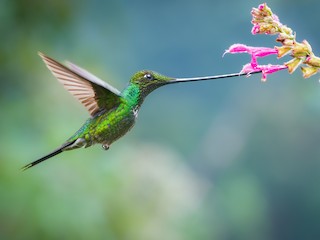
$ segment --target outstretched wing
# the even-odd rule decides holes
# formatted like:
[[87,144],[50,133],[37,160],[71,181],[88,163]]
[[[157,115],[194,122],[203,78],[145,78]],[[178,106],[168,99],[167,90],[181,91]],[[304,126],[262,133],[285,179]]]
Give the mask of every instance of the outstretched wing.
[[121,102],[122,98],[119,91],[87,71],[69,62],[70,68],[65,66],[53,59],[39,52],[40,57],[42,58],[48,68],[53,74],[73,96],[83,104],[89,112],[92,117],[98,112],[102,110],[110,110]]

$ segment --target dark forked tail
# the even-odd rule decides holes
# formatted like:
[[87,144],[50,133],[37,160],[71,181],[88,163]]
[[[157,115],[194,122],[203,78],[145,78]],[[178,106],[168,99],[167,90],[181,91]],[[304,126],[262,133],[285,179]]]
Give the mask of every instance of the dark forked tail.
[[48,159],[56,155],[61,153],[62,151],[63,153],[64,148],[65,148],[73,144],[76,141],[72,141],[62,145],[62,146],[52,152],[41,158],[24,166],[21,168],[23,171],[28,169]]

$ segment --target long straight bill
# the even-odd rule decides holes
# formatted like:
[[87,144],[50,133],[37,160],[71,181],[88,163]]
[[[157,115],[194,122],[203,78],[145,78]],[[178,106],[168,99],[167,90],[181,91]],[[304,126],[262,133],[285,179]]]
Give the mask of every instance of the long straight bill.
[[190,78],[177,78],[167,82],[169,84],[185,82],[199,81],[212,80],[226,78],[236,77],[243,76],[249,76],[253,74],[261,73],[262,71],[260,70],[258,71],[257,71],[249,73],[237,73],[227,74],[211,76],[200,77]]

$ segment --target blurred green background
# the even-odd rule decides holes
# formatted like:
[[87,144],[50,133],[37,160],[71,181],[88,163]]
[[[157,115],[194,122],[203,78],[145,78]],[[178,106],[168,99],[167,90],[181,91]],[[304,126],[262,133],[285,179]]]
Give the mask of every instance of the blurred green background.
[[[250,58],[246,55],[228,55],[222,58],[223,51],[235,42],[258,46],[275,46],[275,36],[251,36],[250,10],[262,1],[212,1],[198,0],[128,1],[0,0],[0,28],[1,32],[0,59],[1,148],[0,155],[0,239],[207,239],[231,240],[236,239],[320,239],[320,147],[320,87],[317,76],[304,80],[299,70],[291,75],[284,71],[271,75],[266,83],[260,83],[260,76],[237,78],[208,82],[181,84],[161,88],[150,95],[141,109],[136,127],[125,137],[114,144],[106,153],[100,146],[64,153],[26,172],[21,172],[19,168],[56,148],[80,127],[88,116],[86,111],[54,78],[37,55],[39,50],[59,60],[69,60],[87,69],[119,89],[124,88],[133,72],[143,69],[152,69],[169,76],[188,77],[237,72]],[[308,39],[316,54],[320,54],[319,0],[291,1],[273,1],[267,3],[284,23],[296,31],[298,40]],[[265,62],[279,62],[273,56]]]

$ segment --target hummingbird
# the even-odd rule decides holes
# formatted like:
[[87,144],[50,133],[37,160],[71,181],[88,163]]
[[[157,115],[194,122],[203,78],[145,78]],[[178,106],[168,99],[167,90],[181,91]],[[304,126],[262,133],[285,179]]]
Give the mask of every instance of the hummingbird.
[[47,67],[51,72],[64,87],[67,90],[86,108],[90,115],[81,128],[77,131],[59,147],[50,153],[22,167],[23,170],[30,168],[62,152],[80,148],[86,148],[96,144],[101,144],[104,150],[108,150],[111,144],[126,134],[135,124],[141,106],[147,95],[159,87],[176,83],[198,81],[226,78],[246,75],[246,73],[238,73],[212,76],[189,78],[174,78],[165,76],[153,71],[147,70],[137,71],[131,78],[126,88],[121,92],[84,69],[70,62],[66,66],[40,52],[38,53]]

